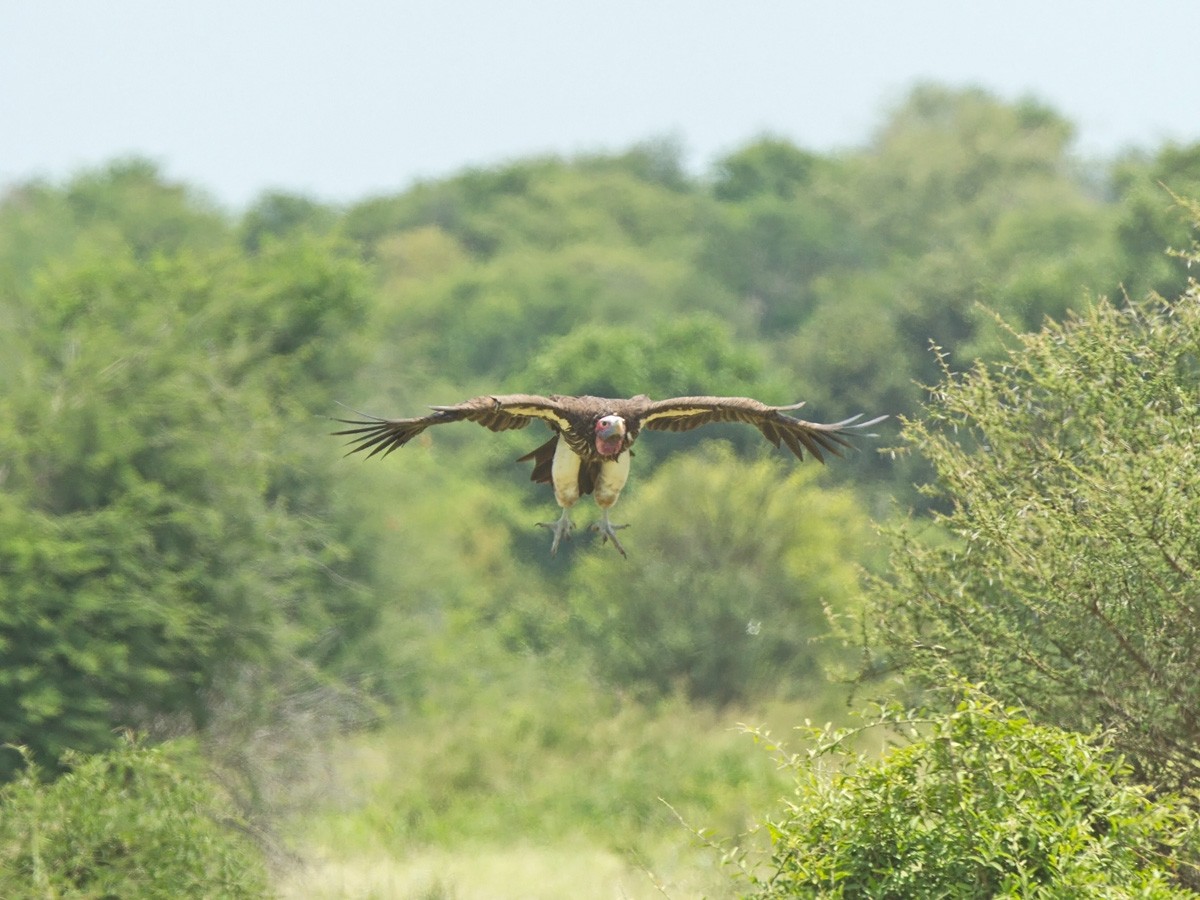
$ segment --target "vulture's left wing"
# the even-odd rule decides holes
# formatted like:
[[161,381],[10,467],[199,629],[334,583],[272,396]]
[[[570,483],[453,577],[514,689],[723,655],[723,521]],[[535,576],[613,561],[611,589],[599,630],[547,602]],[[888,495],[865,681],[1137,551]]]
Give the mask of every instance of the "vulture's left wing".
[[852,446],[847,437],[883,420],[886,416],[859,423],[860,415],[832,424],[812,423],[786,414],[805,405],[801,403],[788,406],[768,406],[755,399],[742,397],[711,397],[683,397],[651,402],[637,415],[640,427],[652,430],[686,431],[708,424],[722,422],[739,422],[753,425],[777,447],[783,442],[798,458],[803,459],[805,450],[819,461],[824,462],[823,450],[841,456],[841,448]]
[[404,419],[386,419],[359,413],[363,418],[354,420],[340,419],[335,420],[354,427],[334,432],[334,435],[351,435],[351,452],[370,450],[368,457],[381,453],[385,455],[406,444],[430,426],[465,420],[475,422],[493,431],[525,428],[533,419],[543,419],[557,429],[566,430],[569,424],[557,402],[551,398],[524,394],[476,397],[455,405],[431,407],[435,412],[426,416]]

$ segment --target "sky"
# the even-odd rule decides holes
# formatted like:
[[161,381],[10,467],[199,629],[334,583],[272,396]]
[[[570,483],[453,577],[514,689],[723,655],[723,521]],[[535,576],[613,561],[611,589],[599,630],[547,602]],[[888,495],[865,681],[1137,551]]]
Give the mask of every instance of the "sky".
[[602,4],[561,0],[190,0],[0,0],[0,186],[41,177],[57,182],[121,157],[141,156],[232,209],[243,208],[267,189],[345,204],[474,166],[490,167],[530,155],[617,152],[641,141],[669,138],[682,145],[689,168],[701,174],[716,160],[767,133],[821,153],[863,146],[916,82],[986,88],[1007,101],[1033,96],[1077,125],[1077,153],[1089,158],[1200,140],[1200,4],[1194,0],[821,0],[606,0]]

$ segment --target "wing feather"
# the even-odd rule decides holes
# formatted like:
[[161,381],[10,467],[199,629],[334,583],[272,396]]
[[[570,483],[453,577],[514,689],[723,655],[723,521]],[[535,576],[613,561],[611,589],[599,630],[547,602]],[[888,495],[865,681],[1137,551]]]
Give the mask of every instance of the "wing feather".
[[534,464],[530,480],[536,483],[543,483],[548,484],[552,483],[552,472],[553,460],[557,447],[559,436],[556,432],[548,441],[529,453],[518,458],[517,462],[532,461]]
[[495,432],[526,427],[533,419],[541,419],[561,430],[569,429],[569,423],[555,398],[521,394],[476,397],[452,406],[435,406],[431,415],[404,419],[387,419],[357,412],[361,419],[335,419],[352,427],[332,433],[350,437],[350,452],[370,451],[367,458],[381,453],[386,455],[403,446],[430,426],[465,420],[475,422]]
[[884,415],[865,422],[858,422],[860,416],[829,424],[809,422],[787,414],[805,405],[801,403],[784,406],[769,406],[750,397],[682,397],[648,403],[638,418],[638,427],[651,430],[686,431],[708,424],[723,422],[740,422],[754,425],[776,448],[783,444],[800,459],[804,459],[805,451],[819,461],[824,462],[824,453],[830,453],[840,456],[843,448],[852,447],[848,438],[855,435],[866,436],[861,430],[888,418]]

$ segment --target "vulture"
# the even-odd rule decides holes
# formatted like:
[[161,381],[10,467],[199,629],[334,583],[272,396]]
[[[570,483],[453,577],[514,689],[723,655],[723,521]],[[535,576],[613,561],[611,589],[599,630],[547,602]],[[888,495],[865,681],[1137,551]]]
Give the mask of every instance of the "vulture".
[[332,433],[350,437],[350,453],[369,450],[368,457],[389,454],[432,426],[465,420],[480,424],[494,432],[524,428],[536,419],[545,422],[553,433],[550,439],[517,461],[533,463],[531,481],[552,484],[561,515],[555,523],[537,523],[552,530],[551,554],[555,555],[563,538],[570,539],[574,526],[569,513],[582,496],[592,493],[601,512],[600,521],[591,527],[626,557],[615,530],[627,526],[611,524],[609,514],[629,476],[632,447],[641,430],[686,431],[711,423],[738,422],[753,425],[778,448],[782,443],[801,460],[806,451],[822,463],[825,451],[841,456],[841,447],[851,447],[847,437],[888,417],[859,422],[860,415],[832,424],[808,422],[787,414],[805,405],[769,406],[751,398],[706,396],[684,397],[655,401],[642,394],[628,399],[611,399],[589,396],[544,396],[519,394],[476,397],[452,406],[434,406],[430,415],[401,419],[385,419],[356,412],[363,418],[334,420],[353,427]]

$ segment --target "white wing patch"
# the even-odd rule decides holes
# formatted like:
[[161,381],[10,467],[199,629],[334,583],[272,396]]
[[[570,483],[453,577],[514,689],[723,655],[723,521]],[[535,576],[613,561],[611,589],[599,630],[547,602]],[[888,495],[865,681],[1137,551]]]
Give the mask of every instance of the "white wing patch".
[[640,419],[643,426],[648,422],[663,418],[684,418],[696,415],[709,414],[715,411],[710,407],[694,408],[695,409],[680,408],[648,414]]
[[570,422],[560,415],[556,414],[553,410],[538,406],[510,406],[504,408],[504,412],[514,415],[531,417],[554,422],[563,432],[570,431]]

